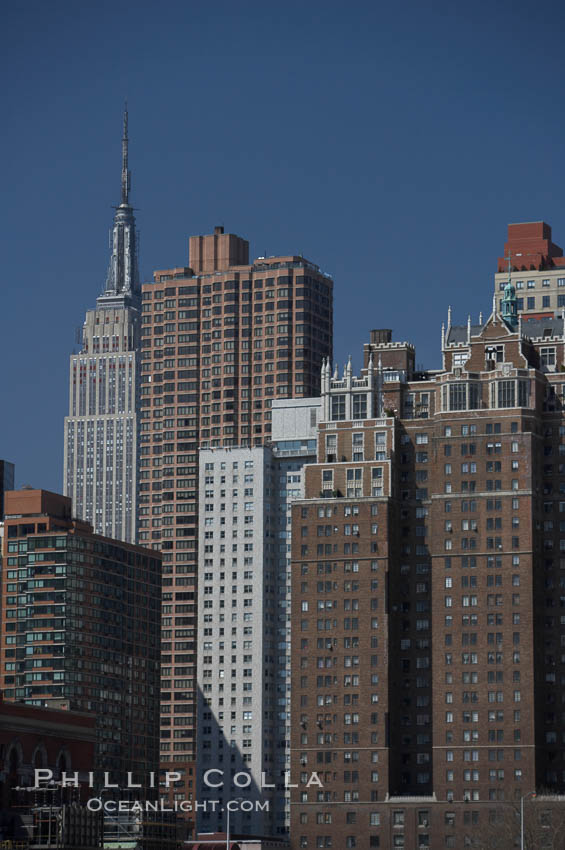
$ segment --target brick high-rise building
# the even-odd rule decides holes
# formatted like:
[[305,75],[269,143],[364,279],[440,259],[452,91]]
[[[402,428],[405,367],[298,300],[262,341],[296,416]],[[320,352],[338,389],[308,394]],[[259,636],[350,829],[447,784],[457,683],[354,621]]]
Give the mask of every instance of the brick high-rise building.
[[196,707],[196,625],[198,509],[198,449],[237,446],[261,446],[271,435],[271,400],[286,397],[307,397],[319,394],[321,361],[332,352],[332,280],[302,256],[261,257],[249,264],[248,242],[217,227],[214,234],[190,238],[190,267],[155,272],[154,283],[142,285],[139,540],[162,550],[164,581],[162,684],[162,766],[182,770],[185,783],[175,791],[179,795],[193,793]]
[[123,782],[129,770],[145,779],[158,763],[160,613],[160,555],[148,549],[95,535],[90,524],[72,518],[69,498],[38,489],[7,492],[2,558],[1,633],[1,687],[7,700],[93,712],[96,718],[95,769],[110,771]]
[[[291,835],[293,848],[402,848],[461,847],[496,837],[500,846],[510,846],[519,831],[520,800],[538,788],[557,794],[565,790],[563,689],[565,685],[565,594],[565,421],[565,326],[562,318],[519,320],[514,289],[506,288],[502,309],[485,322],[442,328],[442,369],[423,372],[414,370],[414,349],[409,344],[392,342],[389,331],[373,332],[364,349],[364,369],[357,379],[348,365],[342,377],[322,371],[323,414],[318,430],[317,463],[306,467],[306,498],[292,508],[292,774]],[[324,785],[306,784],[315,770]]]
[[518,312],[523,314],[524,319],[541,314],[561,315],[565,306],[565,259],[562,248],[552,242],[552,228],[544,222],[526,222],[508,225],[508,239],[504,246],[504,256],[498,259],[495,277],[495,292],[498,306],[501,310],[502,293],[509,279],[516,290]]
[[63,488],[66,495],[72,498],[74,515],[91,523],[97,533],[135,543],[137,515],[137,436],[139,324],[140,291],[135,218],[129,198],[131,180],[128,165],[128,115],[125,111],[122,146],[121,203],[116,209],[112,231],[110,264],[103,292],[97,300],[95,309],[88,311],[84,322],[81,352],[70,357],[69,413],[65,420]]

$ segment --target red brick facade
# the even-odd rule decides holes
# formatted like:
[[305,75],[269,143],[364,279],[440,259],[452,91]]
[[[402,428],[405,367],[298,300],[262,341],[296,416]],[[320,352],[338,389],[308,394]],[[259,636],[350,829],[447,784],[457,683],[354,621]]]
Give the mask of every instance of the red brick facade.
[[261,257],[250,264],[248,241],[217,227],[213,234],[190,237],[190,267],[154,272],[155,283],[143,285],[141,370],[139,540],[163,552],[163,606],[161,756],[163,769],[180,771],[184,779],[173,789],[178,799],[193,797],[196,721],[196,611],[198,447],[262,445],[271,433],[271,399],[318,395],[321,361],[332,351],[333,282],[316,266],[300,256]]
[[510,256],[512,269],[517,271],[540,270],[556,267],[565,267],[565,260],[562,249],[551,241],[552,237],[551,227],[544,222],[527,222],[508,225],[508,239],[504,246],[504,257],[498,258],[498,272],[506,272],[508,268],[508,257]]

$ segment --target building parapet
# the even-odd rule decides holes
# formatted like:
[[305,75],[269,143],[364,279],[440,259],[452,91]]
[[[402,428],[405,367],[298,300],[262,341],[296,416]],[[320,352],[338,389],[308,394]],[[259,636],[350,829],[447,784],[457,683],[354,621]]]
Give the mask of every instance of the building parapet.
[[406,341],[402,342],[398,341],[395,342],[391,341],[390,342],[380,343],[365,343],[365,347],[370,347],[374,351],[396,349],[401,349],[406,348],[410,350],[415,350],[414,345]]

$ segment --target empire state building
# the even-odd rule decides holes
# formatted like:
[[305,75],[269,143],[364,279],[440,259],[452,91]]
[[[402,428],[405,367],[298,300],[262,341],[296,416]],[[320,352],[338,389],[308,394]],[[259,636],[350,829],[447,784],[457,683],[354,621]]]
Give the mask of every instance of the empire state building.
[[126,109],[123,122],[121,190],[121,201],[115,212],[111,242],[111,257],[103,293],[97,299],[95,308],[87,312],[83,328],[81,352],[70,357],[69,410],[65,420],[64,459],[64,493],[72,499],[74,515],[93,524],[96,533],[130,542],[136,541],[137,463],[137,414],[140,295],[135,218],[129,199],[131,180],[128,164],[128,114]]

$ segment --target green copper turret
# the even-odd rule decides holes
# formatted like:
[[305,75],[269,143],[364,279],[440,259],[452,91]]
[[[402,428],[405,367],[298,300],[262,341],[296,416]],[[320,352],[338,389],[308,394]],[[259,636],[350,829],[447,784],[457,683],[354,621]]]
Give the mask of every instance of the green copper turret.
[[504,289],[504,294],[501,303],[502,313],[502,317],[509,327],[513,330],[517,328],[518,322],[517,301],[515,288],[509,280]]

